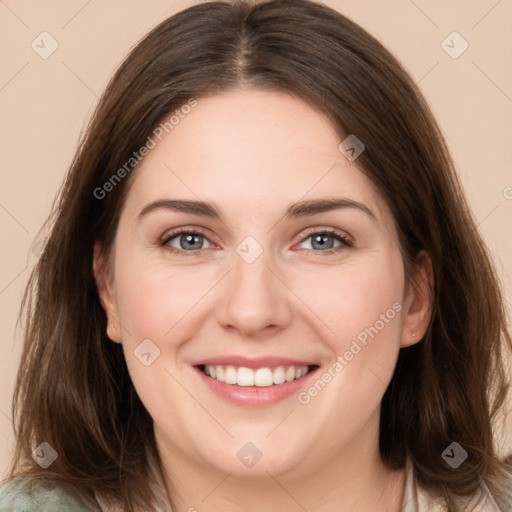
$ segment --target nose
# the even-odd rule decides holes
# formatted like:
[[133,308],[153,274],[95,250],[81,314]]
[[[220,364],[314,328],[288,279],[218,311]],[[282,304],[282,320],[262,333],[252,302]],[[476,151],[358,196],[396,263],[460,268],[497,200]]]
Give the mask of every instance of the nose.
[[218,320],[224,328],[238,331],[241,337],[260,337],[269,332],[275,333],[290,324],[292,318],[291,299],[292,293],[282,277],[270,267],[275,267],[267,256],[268,252],[264,251],[254,262],[249,263],[237,254],[234,257],[234,267],[226,277],[227,281],[223,290],[224,297],[217,313]]

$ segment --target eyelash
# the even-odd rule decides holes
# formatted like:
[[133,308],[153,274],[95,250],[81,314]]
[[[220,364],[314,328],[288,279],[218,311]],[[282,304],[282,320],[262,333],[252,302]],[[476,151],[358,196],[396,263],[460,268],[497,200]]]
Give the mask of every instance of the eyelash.
[[[299,242],[302,243],[314,235],[328,235],[342,243],[337,247],[325,250],[304,249],[306,250],[325,255],[331,255],[353,246],[353,242],[346,236],[334,229],[328,229],[315,230],[315,228],[311,228],[311,230],[307,230],[307,235]],[[173,254],[179,254],[196,255],[205,249],[202,249],[187,251],[167,245],[171,240],[181,235],[188,234],[196,234],[201,235],[209,241],[205,233],[199,228],[195,228],[191,229],[182,229],[165,235],[159,244]]]

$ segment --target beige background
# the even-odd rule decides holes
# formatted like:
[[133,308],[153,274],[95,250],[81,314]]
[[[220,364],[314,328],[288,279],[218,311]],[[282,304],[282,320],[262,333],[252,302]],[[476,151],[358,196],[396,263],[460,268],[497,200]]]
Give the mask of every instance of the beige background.
[[[37,256],[38,233],[73,155],[82,128],[112,72],[131,46],[156,24],[172,13],[196,2],[186,1],[133,1],[69,0],[29,2],[20,0],[0,0],[0,34],[3,52],[0,68],[1,147],[0,208],[1,255],[0,264],[0,349],[0,470],[0,479],[5,473],[13,445],[12,423],[10,418],[11,398],[21,342],[20,334],[14,331],[23,289]],[[425,93],[450,147],[481,231],[490,247],[507,293],[509,312],[512,308],[512,172],[512,65],[512,0],[447,1],[443,0],[350,1],[330,0],[326,2],[365,27],[399,58]],[[30,46],[44,30],[58,42],[58,49],[46,59],[41,58]],[[455,30],[470,44],[466,51],[453,60],[440,45]],[[500,433],[500,451],[512,452],[512,422],[509,417],[507,432]],[[460,41],[447,39],[454,51],[461,48]]]

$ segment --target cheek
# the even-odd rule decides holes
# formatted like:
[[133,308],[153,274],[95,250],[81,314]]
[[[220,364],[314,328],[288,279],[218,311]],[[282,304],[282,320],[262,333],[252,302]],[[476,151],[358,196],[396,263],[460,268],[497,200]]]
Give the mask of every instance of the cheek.
[[334,271],[322,269],[320,274],[311,273],[297,281],[297,288],[302,297],[307,297],[307,304],[317,317],[330,330],[329,343],[337,355],[350,348],[351,341],[358,339],[362,343],[376,337],[397,340],[400,332],[401,304],[403,297],[404,278],[401,260],[392,255],[383,255],[381,261],[367,262],[359,261],[353,264],[341,266]]
[[[361,428],[366,420],[378,406],[393,374],[400,346],[404,276],[400,259],[388,255],[378,263],[346,266],[330,276],[329,292],[323,295],[318,292],[310,296],[310,306],[334,332],[324,338],[324,342],[329,348],[330,359],[316,381],[299,396],[299,404],[313,407],[319,417],[325,413],[329,427],[335,429],[343,422],[347,439]],[[330,444],[325,450],[331,449]]]
[[343,302],[344,312],[343,316],[348,321],[344,324],[337,323],[341,334],[348,335],[352,340],[357,339],[363,343],[370,337],[382,336],[389,340],[390,335],[399,333],[400,317],[397,313],[401,310],[402,288],[400,273],[394,279],[391,272],[386,275],[366,271],[358,275],[351,276],[350,283],[352,292]]
[[[317,322],[315,329],[319,330],[321,324],[331,347],[338,356],[349,349],[352,340],[359,339],[363,344],[366,338],[372,339],[376,328],[380,335],[394,333],[396,338],[399,332],[399,316],[393,306],[402,300],[403,284],[403,270],[400,257],[391,251],[375,257],[361,258],[355,263],[334,267],[310,266],[307,272],[293,273],[284,276],[310,312],[314,313],[312,322]],[[116,263],[116,285],[119,314],[125,332],[133,336],[133,343],[146,338],[163,340],[179,323],[181,327],[193,321],[195,306],[203,302],[205,297],[222,275],[217,265],[203,266],[171,265],[161,260],[155,261],[136,254],[121,258]]]
[[[124,255],[116,261],[115,272],[118,311],[123,329],[123,347],[126,361],[131,378],[140,398],[151,415],[158,423],[167,424],[169,429],[179,437],[182,426],[178,418],[169,424],[168,412],[171,401],[182,413],[179,418],[197,415],[194,405],[186,391],[177,383],[183,380],[180,367],[176,363],[180,345],[188,339],[181,329],[188,324],[194,315],[194,308],[212,285],[208,283],[208,272],[195,270],[191,267],[171,265],[140,255],[136,252],[119,252]],[[149,353],[147,364],[145,364],[144,355]]]
[[[401,256],[390,251],[377,257],[341,267],[324,279],[330,286],[322,288],[323,293],[316,287],[304,280],[303,294],[309,287],[308,303],[322,321],[332,331],[322,339],[328,347],[329,359],[325,364],[329,369],[318,377],[328,384],[316,383],[301,397],[302,403],[316,402],[319,409],[332,411],[332,421],[338,421],[348,413],[354,423],[346,426],[357,430],[359,420],[368,416],[380,402],[394,371],[400,347],[404,277]],[[324,385],[329,391],[324,392]]]
[[214,269],[208,270],[183,266],[172,266],[161,262],[139,261],[135,260],[131,261],[125,260],[119,265],[116,279],[118,283],[117,290],[119,313],[128,332],[139,337],[146,337],[157,340],[165,338],[182,321],[190,321],[194,313],[194,307],[198,304],[215,282]]

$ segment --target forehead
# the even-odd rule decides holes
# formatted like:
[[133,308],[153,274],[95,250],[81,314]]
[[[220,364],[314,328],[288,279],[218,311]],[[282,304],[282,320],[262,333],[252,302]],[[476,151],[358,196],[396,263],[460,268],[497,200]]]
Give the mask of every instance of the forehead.
[[138,168],[127,200],[138,208],[160,196],[210,200],[226,210],[231,206],[261,211],[281,210],[283,206],[300,200],[327,196],[346,197],[353,200],[372,204],[381,215],[389,215],[377,190],[369,178],[361,172],[356,163],[349,160],[338,150],[342,137],[327,117],[303,101],[284,93],[252,89],[240,89],[197,99],[197,105],[159,139],[153,137],[155,145]]

